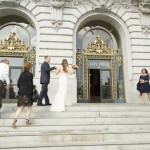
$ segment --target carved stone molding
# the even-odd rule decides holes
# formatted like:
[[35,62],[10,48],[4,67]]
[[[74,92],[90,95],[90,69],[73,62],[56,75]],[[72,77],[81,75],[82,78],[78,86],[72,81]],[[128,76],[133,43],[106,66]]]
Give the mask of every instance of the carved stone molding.
[[0,0],[0,4],[7,5],[9,5],[14,4],[12,5],[17,4],[18,4],[22,1],[20,0]]
[[150,1],[148,0],[143,0],[139,5],[139,10],[144,14],[149,14],[150,12]]
[[63,8],[66,2],[66,0],[52,0],[50,1],[51,7],[51,19],[52,23],[54,26],[57,32],[59,26],[62,24],[63,20]]
[[107,10],[109,9],[112,4],[113,6],[114,0],[89,0],[89,1],[92,5],[93,9]]
[[84,0],[72,0],[72,4],[75,6],[77,6],[83,4]]
[[121,2],[122,6],[126,9],[129,9],[131,5],[131,0],[122,0]]
[[146,35],[150,33],[150,1],[148,0],[141,0],[139,3],[139,9],[140,17],[141,25],[141,29],[142,29],[144,34],[146,34]]
[[57,8],[61,8],[65,5],[66,1],[64,0],[51,0],[50,2],[52,7]]

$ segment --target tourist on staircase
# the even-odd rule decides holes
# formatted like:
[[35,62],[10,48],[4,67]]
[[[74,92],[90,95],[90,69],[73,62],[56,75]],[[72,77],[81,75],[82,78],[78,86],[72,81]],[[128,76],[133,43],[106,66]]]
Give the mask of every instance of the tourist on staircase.
[[26,118],[25,120],[26,126],[29,126],[31,124],[29,120],[30,115],[32,111],[33,99],[32,101],[33,91],[33,75],[30,71],[32,67],[31,63],[29,62],[25,62],[24,65],[24,70],[21,74],[18,80],[18,83],[17,84],[19,89],[18,94],[18,100],[17,104],[18,108],[15,114],[12,124],[12,128],[16,128],[16,124],[17,120],[19,117],[19,116],[26,106],[27,107],[28,107],[26,114]]
[[1,61],[0,66],[0,110],[2,106],[2,102],[3,92],[2,93],[4,86],[4,80],[7,84],[5,87],[7,90],[10,86],[9,71],[9,60],[6,58],[5,58]]
[[140,84],[140,94],[142,102],[143,105],[145,102],[145,92],[147,94],[149,101],[149,105],[150,103],[150,88],[149,79],[149,75],[147,69],[143,68],[141,71],[142,75],[141,73],[139,80]]

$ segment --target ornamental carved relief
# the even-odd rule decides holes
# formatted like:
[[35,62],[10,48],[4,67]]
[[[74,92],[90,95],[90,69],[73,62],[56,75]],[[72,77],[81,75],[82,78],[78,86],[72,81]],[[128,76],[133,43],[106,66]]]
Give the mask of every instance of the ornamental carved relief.
[[60,8],[64,6],[66,2],[65,0],[51,0],[50,3],[52,7],[56,8]]
[[141,4],[140,2],[139,5],[139,10],[144,14],[149,14],[150,12],[150,1],[148,0],[142,0]]
[[[150,32],[150,0],[30,0],[30,2],[34,2],[35,4],[40,3],[43,5],[50,6],[51,8],[51,22],[56,30],[56,32],[61,24],[62,26],[63,20],[63,10],[65,5],[70,7],[79,7],[77,6],[82,5],[87,6],[88,4],[91,8],[92,9],[98,11],[108,11],[112,9],[118,9],[121,7],[125,8],[123,9],[127,9],[131,8],[132,5],[139,8],[140,17],[141,23],[141,27],[144,33],[147,34]],[[16,5],[20,4],[23,1],[27,1],[25,0],[0,0],[0,4],[3,5],[12,5],[10,4]]]
[[16,54],[20,56],[21,54],[21,57],[24,53],[25,54],[29,52],[29,47],[24,44],[24,42],[23,42],[17,37],[15,32],[11,32],[8,36],[8,37],[3,40],[5,41],[0,41],[0,51],[1,55],[3,53],[8,53],[8,55],[11,55],[9,56]]
[[113,6],[114,0],[89,0],[92,5],[93,5],[93,9],[102,9],[100,10],[104,9],[102,10],[106,9],[109,9],[112,4]]
[[146,35],[150,33],[150,1],[148,0],[141,0],[139,4],[139,10],[140,16],[141,28],[144,34],[146,34]]
[[93,54],[108,55],[114,55],[114,52],[111,48],[107,47],[106,43],[104,43],[104,42],[101,38],[100,36],[97,36],[94,42],[90,44],[88,44],[88,47],[84,49],[84,54]]
[[63,20],[63,8],[66,2],[66,0],[52,0],[50,1],[51,9],[51,19],[52,23],[54,26],[57,32],[59,26],[62,24]]

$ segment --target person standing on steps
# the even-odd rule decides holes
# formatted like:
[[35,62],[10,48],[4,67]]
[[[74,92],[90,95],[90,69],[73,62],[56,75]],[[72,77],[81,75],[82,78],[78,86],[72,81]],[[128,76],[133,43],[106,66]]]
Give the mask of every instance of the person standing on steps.
[[141,71],[142,75],[141,73],[139,80],[140,84],[140,94],[142,102],[142,104],[146,103],[144,102],[145,96],[145,94],[147,94],[149,101],[149,105],[150,103],[150,88],[149,79],[149,75],[147,69],[143,68]]
[[49,56],[45,56],[44,59],[44,61],[41,66],[41,73],[40,80],[40,84],[42,84],[40,95],[40,100],[38,100],[37,105],[38,106],[43,106],[42,101],[44,97],[45,99],[45,105],[51,105],[49,99],[47,92],[48,94],[48,85],[50,82],[50,71],[51,71],[57,68],[55,67],[51,67],[50,69],[50,65],[49,65],[51,57]]
[[67,76],[70,75],[75,74],[76,70],[79,67],[76,65],[72,65],[72,69],[70,68],[67,60],[65,59],[63,59],[62,62],[62,64],[57,68],[55,72],[61,76],[59,76],[58,85],[58,89],[54,100],[50,108],[50,111],[57,112],[64,112],[65,110],[65,105],[68,106],[72,105],[71,104],[71,102],[70,101],[66,101],[67,87],[67,80],[68,82]]
[[30,71],[32,67],[31,63],[29,62],[24,62],[23,70],[24,70],[21,74],[18,80],[18,81],[17,85],[19,89],[18,94],[18,100],[17,104],[18,108],[15,114],[12,124],[12,128],[16,128],[16,124],[17,120],[19,117],[21,113],[24,109],[26,107],[28,107],[26,115],[26,121],[25,119],[26,126],[29,126],[31,124],[29,120],[30,115],[32,111],[33,99],[32,101],[33,91],[33,75]]
[[7,84],[6,88],[7,90],[10,86],[9,71],[9,60],[6,58],[5,58],[1,61],[0,66],[0,110],[2,106],[2,102],[3,92],[2,93],[4,86],[4,80]]

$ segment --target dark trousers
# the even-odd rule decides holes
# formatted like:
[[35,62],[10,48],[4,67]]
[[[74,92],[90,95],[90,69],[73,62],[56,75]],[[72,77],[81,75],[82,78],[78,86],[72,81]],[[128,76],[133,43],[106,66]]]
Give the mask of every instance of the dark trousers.
[[0,79],[0,110],[2,106],[2,95],[3,87],[3,83]]
[[38,104],[42,104],[42,101],[44,97],[45,99],[45,104],[49,104],[49,98],[47,94],[48,90],[48,84],[42,84],[40,95],[40,101],[38,101]]

